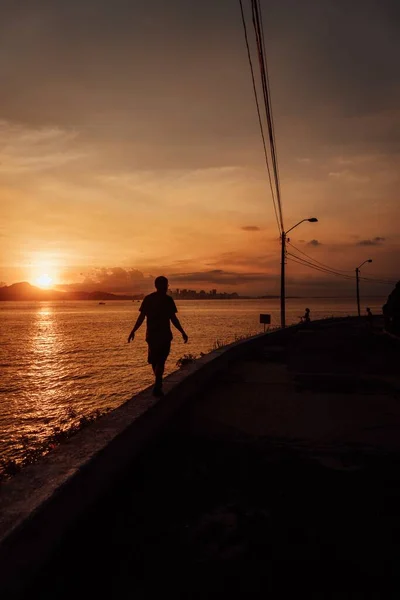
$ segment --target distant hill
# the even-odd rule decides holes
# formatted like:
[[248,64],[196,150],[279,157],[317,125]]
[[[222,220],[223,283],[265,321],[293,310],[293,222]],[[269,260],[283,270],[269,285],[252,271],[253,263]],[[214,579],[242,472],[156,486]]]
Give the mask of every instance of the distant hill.
[[61,292],[50,289],[44,289],[33,286],[27,282],[21,282],[0,288],[0,301],[53,301],[62,300],[66,301],[71,300],[91,300],[95,301],[114,300],[131,300],[133,296],[110,294],[112,293],[98,291],[94,292]]

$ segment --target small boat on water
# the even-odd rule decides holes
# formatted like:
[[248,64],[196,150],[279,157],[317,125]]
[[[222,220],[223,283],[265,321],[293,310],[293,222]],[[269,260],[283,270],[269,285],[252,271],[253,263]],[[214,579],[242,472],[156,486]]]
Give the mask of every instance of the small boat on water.
[[99,305],[105,305],[106,303],[101,301],[100,303],[99,301]]

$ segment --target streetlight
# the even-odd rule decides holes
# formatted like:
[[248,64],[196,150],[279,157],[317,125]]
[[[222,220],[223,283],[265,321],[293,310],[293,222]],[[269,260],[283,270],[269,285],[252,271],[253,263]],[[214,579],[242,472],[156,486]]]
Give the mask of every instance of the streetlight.
[[281,326],[283,329],[286,325],[285,308],[285,270],[286,248],[286,244],[287,234],[300,224],[307,221],[313,223],[318,222],[318,218],[312,217],[314,218],[303,219],[286,231],[287,232],[282,231],[281,238]]
[[356,275],[356,284],[357,304],[358,314],[359,318],[361,316],[360,309],[360,303],[359,284],[359,272],[361,267],[366,263],[371,263],[373,259],[366,259],[360,266],[355,269]]

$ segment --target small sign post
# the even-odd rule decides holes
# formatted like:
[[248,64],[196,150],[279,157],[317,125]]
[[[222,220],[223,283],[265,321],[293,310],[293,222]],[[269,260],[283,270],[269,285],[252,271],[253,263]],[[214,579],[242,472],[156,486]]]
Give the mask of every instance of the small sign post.
[[260,314],[260,319],[259,323],[264,325],[264,333],[266,325],[270,325],[271,321],[271,315],[269,314]]

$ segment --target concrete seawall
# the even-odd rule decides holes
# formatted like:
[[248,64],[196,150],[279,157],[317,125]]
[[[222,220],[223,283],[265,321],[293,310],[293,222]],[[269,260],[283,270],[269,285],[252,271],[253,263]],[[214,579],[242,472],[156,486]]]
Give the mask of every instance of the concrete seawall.
[[[225,419],[230,426],[258,431],[262,425],[269,436],[273,421],[271,414],[278,413],[276,425],[288,428],[294,436],[300,434],[297,412],[290,407],[282,418],[279,411],[285,413],[285,401],[289,387],[295,385],[305,390],[299,397],[294,389],[288,395],[303,406],[305,396],[311,384],[320,388],[328,386],[331,393],[338,385],[342,393],[343,384],[346,388],[375,385],[372,375],[376,372],[385,375],[379,386],[397,390],[398,383],[389,375],[397,370],[398,350],[397,340],[392,340],[397,349],[389,354],[380,351],[381,344],[387,345],[382,334],[370,336],[359,319],[350,317],[312,322],[308,327],[296,326],[274,331],[237,342],[206,355],[184,369],[171,374],[165,381],[166,396],[156,400],[148,388],[71,438],[34,465],[27,467],[0,488],[0,597],[5,598],[19,598],[28,590],[37,575],[52,557],[70,532],[89,520],[92,508],[100,506],[109,491],[114,498],[117,487],[125,489],[131,483],[123,477],[142,460],[138,456],[148,457],[150,443],[163,438],[161,434],[181,420],[175,416],[187,410],[192,414],[190,425],[193,429],[218,425]],[[308,428],[315,416],[315,435],[320,436],[323,423],[330,425],[331,419],[321,419],[322,400],[312,397],[310,413],[304,421]],[[290,371],[297,372],[296,381],[280,382],[282,365]],[[380,399],[372,420],[382,419]],[[369,376],[363,383],[357,373],[362,370]],[[351,407],[345,397],[337,406]],[[339,410],[338,428],[344,418]],[[372,347],[368,343],[369,338],[374,341]],[[264,397],[264,385],[269,393]],[[361,346],[355,339],[363,339]]]
[[[228,367],[231,362],[273,346],[284,344],[300,328],[296,326],[283,330],[278,330],[237,342],[206,355],[184,369],[168,376],[165,381],[166,396],[158,400],[152,396],[149,387],[60,446],[36,464],[29,466],[1,487],[0,504],[0,569],[1,575],[0,590],[2,598],[16,598],[21,594],[40,568],[51,555],[58,542],[74,523],[108,490],[134,459],[163,428],[180,407],[204,391],[217,373]],[[311,325],[318,328],[318,321]]]

